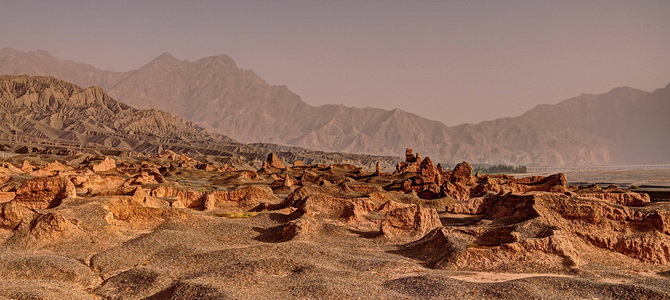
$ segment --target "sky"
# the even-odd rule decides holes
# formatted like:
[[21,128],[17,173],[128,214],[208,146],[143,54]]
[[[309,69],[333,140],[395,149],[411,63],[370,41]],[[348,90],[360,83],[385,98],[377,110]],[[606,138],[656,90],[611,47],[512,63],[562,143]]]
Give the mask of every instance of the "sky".
[[230,55],[241,68],[252,70],[271,84],[286,86],[311,105],[334,104],[361,107],[399,108],[450,125],[517,116],[539,104],[550,104],[586,93],[603,93],[621,85],[652,91],[670,84],[670,1],[617,0],[547,1],[272,1],[178,1],[126,0],[104,1],[64,0],[58,1],[0,0],[0,47],[11,47],[22,51],[45,50],[58,57],[91,64],[101,69],[127,71],[139,68],[166,51],[185,61],[220,54]]

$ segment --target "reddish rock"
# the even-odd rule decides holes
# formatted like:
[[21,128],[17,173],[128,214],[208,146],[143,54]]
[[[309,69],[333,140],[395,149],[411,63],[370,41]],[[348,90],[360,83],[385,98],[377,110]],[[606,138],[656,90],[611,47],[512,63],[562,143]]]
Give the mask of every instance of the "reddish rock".
[[166,159],[176,161],[194,164],[198,163],[196,160],[184,154],[178,154],[170,150],[167,150],[157,155],[157,157]]
[[60,171],[64,171],[73,169],[74,168],[64,165],[58,161],[54,161],[45,165],[30,173],[31,176],[41,177],[52,176],[57,175]]
[[526,184],[526,192],[535,191],[541,191],[550,192],[563,193],[567,191],[567,176],[563,173],[557,173],[541,179],[537,181],[532,183]]
[[419,169],[419,183],[422,184],[434,183],[438,185],[442,185],[442,176],[437,167],[433,163],[429,157],[426,157],[421,163]]
[[266,169],[286,169],[286,168],[282,161],[276,154],[272,153],[269,153],[267,157],[265,162],[263,164],[263,168]]
[[417,162],[417,160],[416,156],[415,156],[412,148],[406,148],[405,155],[405,161],[408,162]]
[[422,207],[416,204],[410,205],[400,205],[390,202],[381,206],[378,211],[386,214],[381,222],[380,230],[383,235],[388,238],[402,238],[422,236],[434,229],[442,226],[439,216],[435,210]]
[[164,177],[160,173],[156,172],[143,172],[130,178],[125,181],[123,185],[125,186],[134,185],[144,185],[164,183],[165,181]]
[[360,225],[365,222],[370,221],[374,223],[373,220],[366,219],[366,216],[377,209],[377,205],[374,201],[367,199],[355,199],[347,203],[340,217],[344,219],[348,223],[354,225]]
[[649,195],[644,193],[628,192],[609,192],[607,193],[578,193],[577,195],[580,197],[587,198],[598,199],[610,202],[616,204],[627,206],[644,206],[650,203],[650,199]]
[[60,177],[43,177],[39,178],[36,178],[25,181],[17,190],[15,199],[13,201],[20,205],[30,208],[37,209],[51,208],[60,205],[63,199],[70,197],[76,197],[76,189],[73,183],[66,178]]
[[24,160],[21,167],[20,168],[22,171],[28,173],[33,171],[36,169],[29,161],[25,160]]
[[324,194],[314,194],[306,197],[298,206],[298,210],[301,215],[312,217],[335,219],[339,218],[344,215],[350,200],[336,197]]
[[195,191],[183,189],[170,185],[162,185],[150,191],[150,195],[154,197],[163,198],[167,198],[170,203],[172,207],[181,208],[191,208],[200,209],[204,208],[204,200],[205,192]]
[[212,165],[205,163],[198,163],[200,164],[196,164],[195,167],[196,169],[203,170],[207,172],[212,172],[217,170],[217,168],[213,165]]
[[475,184],[475,180],[472,176],[472,172],[473,168],[468,162],[463,162],[456,165],[451,174],[449,181],[454,184],[469,185]]
[[125,177],[117,175],[99,175],[86,175],[72,176],[71,179],[75,185],[78,193],[79,194],[96,195],[108,192],[112,190],[115,190],[122,186],[126,180]]
[[5,174],[3,175],[15,174],[19,174],[24,173],[24,171],[16,167],[10,163],[6,162],[0,162],[0,175]]
[[377,192],[383,192],[384,190],[382,187],[374,185],[369,184],[357,183],[346,183],[342,185],[342,189],[346,191],[349,191],[358,193],[369,194]]
[[315,223],[309,219],[305,218],[300,218],[295,220],[290,221],[281,226],[279,234],[279,241],[288,241],[310,233],[313,229]]
[[75,224],[76,220],[69,220],[59,213],[51,212],[46,214],[38,216],[31,224],[30,229],[30,235],[39,240],[53,241],[55,239],[61,239],[70,237],[81,231]]
[[105,157],[102,161],[97,164],[96,164],[91,167],[92,171],[97,172],[105,172],[113,170],[117,169],[116,168],[116,162],[113,158]]
[[300,181],[301,185],[303,185],[314,184],[319,182],[319,175],[311,171],[305,171],[301,176]]
[[248,170],[244,170],[246,171],[242,171],[238,174],[237,178],[242,179],[250,179],[250,180],[254,179],[258,179],[258,174],[256,171]]
[[296,179],[292,176],[290,174],[286,174],[286,178],[284,180],[282,184],[284,186],[289,187],[289,188],[300,184],[300,181]]
[[5,203],[0,203],[0,228],[5,229],[13,230],[26,219],[27,221],[32,220],[32,216],[36,213],[33,210],[17,203],[13,202],[7,202]]
[[493,200],[490,196],[489,198],[483,197],[477,197],[475,198],[463,199],[459,201],[445,205],[445,211],[456,214],[464,214],[475,215],[482,214],[487,211],[490,206]]
[[15,192],[0,192],[0,203],[8,202],[13,200],[15,198],[16,194]]
[[466,200],[471,198],[471,187],[460,184],[456,184],[448,182],[443,185],[443,191],[447,197],[459,200]]
[[225,208],[229,208],[245,210],[249,210],[257,207],[265,203],[279,203],[280,201],[273,193],[272,189],[267,186],[252,185],[236,190],[207,192],[204,198],[204,208],[208,210],[212,210]]

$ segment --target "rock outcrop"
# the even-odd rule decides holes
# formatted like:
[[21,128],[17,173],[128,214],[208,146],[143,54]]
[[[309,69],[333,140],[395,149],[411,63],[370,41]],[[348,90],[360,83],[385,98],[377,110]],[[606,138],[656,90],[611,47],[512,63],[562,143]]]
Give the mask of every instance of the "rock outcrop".
[[276,154],[272,153],[269,153],[266,160],[263,164],[263,168],[266,169],[286,169],[282,161]]
[[[593,282],[614,274],[638,281],[625,291],[638,291],[645,280],[651,282],[654,291],[663,288],[661,275],[652,275],[670,264],[670,212],[666,203],[650,202],[648,195],[617,187],[570,187],[564,173],[545,176],[472,175],[472,167],[464,161],[449,171],[410,150],[392,175],[346,163],[282,166],[269,160],[259,171],[228,169],[217,158],[171,153],[134,157],[103,155],[71,157],[66,165],[31,155],[23,169],[16,167],[24,158],[11,158],[1,165],[0,196],[8,197],[0,203],[0,286],[0,296],[24,297],[21,291],[9,294],[6,287],[27,289],[56,286],[108,298],[131,297],[163,298],[171,296],[202,299],[200,280],[216,291],[227,289],[218,296],[241,296],[237,291],[255,290],[259,285],[275,287],[307,282],[298,288],[282,290],[286,299],[296,295],[296,291],[315,289],[307,298],[324,297],[323,283],[335,278],[338,288],[327,294],[330,299],[342,296],[340,287],[362,287],[351,282],[362,279],[368,283],[409,274],[425,274],[446,280],[448,288],[464,282],[450,277],[473,272],[510,273],[503,276],[530,276],[534,273],[551,273],[582,282]],[[188,295],[177,293],[180,279],[194,282]],[[49,264],[26,257],[38,253],[49,258]],[[53,289],[29,297],[46,298],[55,295]],[[341,285],[341,274],[350,274],[354,280]],[[648,295],[663,299],[665,294],[636,293],[632,296]],[[611,295],[620,296],[621,288],[618,284]],[[504,281],[515,285],[531,279]],[[431,293],[434,285],[418,287]],[[387,290],[380,285],[369,293]],[[595,295],[592,289],[586,289],[584,295]],[[569,280],[555,285],[564,288]]]
[[76,197],[76,189],[73,184],[69,179],[61,177],[40,177],[25,181],[17,190],[15,199],[12,201],[26,207],[36,209],[42,209],[56,207],[65,199],[69,197]]
[[114,159],[107,157],[106,156],[103,160],[96,164],[91,167],[92,171],[97,172],[105,172],[110,171],[116,169],[116,162]]

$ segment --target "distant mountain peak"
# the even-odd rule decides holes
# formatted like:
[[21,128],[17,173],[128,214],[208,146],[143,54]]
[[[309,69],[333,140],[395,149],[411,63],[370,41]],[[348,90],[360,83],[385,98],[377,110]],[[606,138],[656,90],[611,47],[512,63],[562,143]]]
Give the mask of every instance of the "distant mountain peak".
[[238,68],[235,61],[230,57],[228,55],[222,54],[221,55],[217,55],[213,56],[205,57],[198,60],[195,62],[202,62],[208,65],[217,65],[235,68]]
[[226,55],[211,56],[192,61],[177,59],[169,53],[164,53],[142,68],[124,73],[97,70],[87,65],[39,56],[28,51],[20,54],[3,56],[0,71],[9,74],[51,75],[86,86],[97,85],[104,87],[114,97],[139,108],[158,108],[187,118],[207,128],[246,142],[271,142],[328,151],[391,155],[404,152],[404,145],[413,145],[435,161],[451,164],[465,160],[491,164],[562,165],[600,165],[612,163],[666,163],[670,155],[665,144],[668,138],[667,100],[670,96],[670,86],[654,94],[626,87],[617,88],[605,94],[584,94],[553,105],[540,105],[517,117],[449,127],[440,122],[426,119],[405,111],[347,107],[336,105],[310,106],[285,87],[270,85],[252,71],[238,68],[233,59]]
[[160,61],[169,60],[177,60],[178,62],[178,59],[173,56],[173,55],[168,52],[165,52],[163,53],[155,59],[153,60],[162,60]]
[[4,47],[0,49],[0,53],[4,53],[19,52],[16,49],[9,47]]

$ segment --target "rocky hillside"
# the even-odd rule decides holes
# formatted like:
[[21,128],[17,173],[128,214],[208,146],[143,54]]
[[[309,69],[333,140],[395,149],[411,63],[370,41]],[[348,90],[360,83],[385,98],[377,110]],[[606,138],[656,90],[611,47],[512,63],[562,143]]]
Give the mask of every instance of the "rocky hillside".
[[669,161],[667,123],[670,110],[668,88],[649,93],[628,88],[618,88],[602,95],[583,95],[555,105],[541,105],[518,117],[452,127],[404,111],[369,108],[353,108],[340,105],[310,106],[284,86],[272,86],[251,71],[238,68],[231,58],[224,55],[204,58],[192,62],[179,60],[166,53],[137,70],[121,73],[100,70],[91,66],[58,59],[42,51],[22,52],[7,48],[0,51],[0,73],[50,75],[87,86],[93,84],[102,86],[115,98],[138,108],[158,108],[184,117],[213,132],[219,132],[240,141],[282,144],[327,151],[389,155],[399,153],[408,145],[421,149],[437,161],[452,164],[465,160],[493,164],[498,163],[536,165],[582,165],[664,163]]
[[[84,89],[69,83],[50,77],[9,76],[4,74],[0,79],[0,138],[3,148],[13,148],[22,152],[40,152],[56,154],[72,154],[81,148],[106,149],[111,151],[142,152],[156,152],[169,149],[192,154],[229,157],[240,163],[251,163],[263,158],[270,152],[276,152],[289,161],[300,160],[307,162],[355,162],[370,166],[379,161],[387,165],[394,164],[395,158],[358,155],[336,154],[272,145],[247,145],[236,142],[229,138],[218,134],[210,134],[204,129],[182,118],[158,110],[140,110],[112,99],[100,87],[91,87]],[[52,146],[57,150],[45,151]]]
[[0,76],[0,119],[3,124],[0,130],[5,138],[12,137],[41,139],[45,140],[81,143],[93,142],[124,149],[142,148],[140,145],[147,136],[165,140],[183,140],[232,141],[224,137],[215,137],[184,119],[157,110],[140,110],[112,99],[98,87],[91,87],[83,89],[63,81],[49,77],[7,76]]

